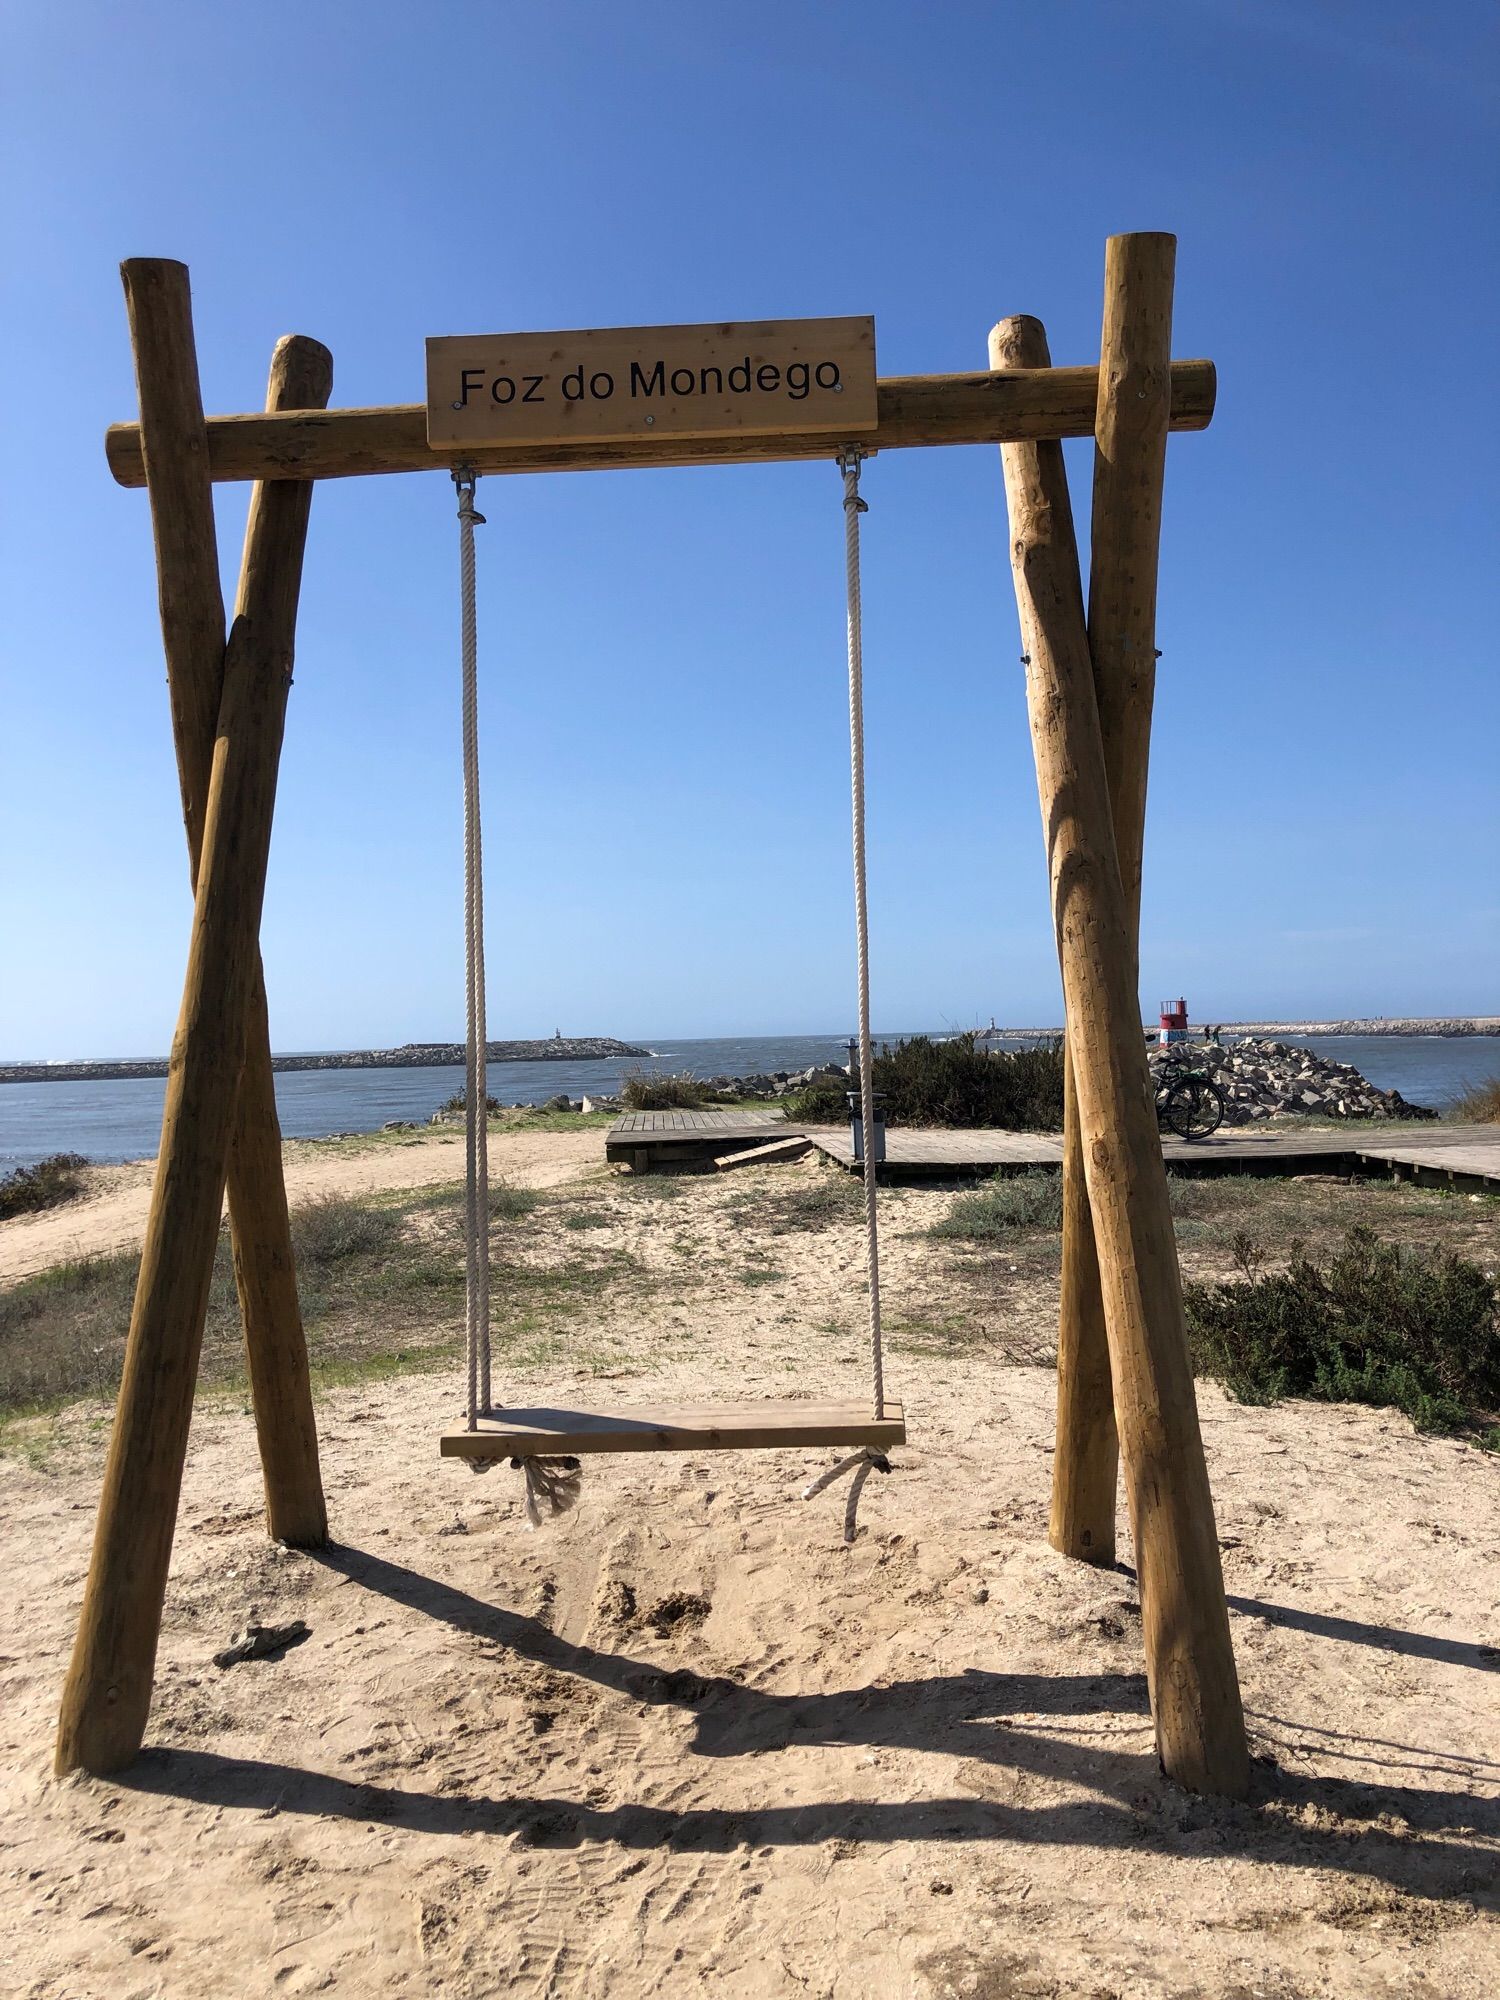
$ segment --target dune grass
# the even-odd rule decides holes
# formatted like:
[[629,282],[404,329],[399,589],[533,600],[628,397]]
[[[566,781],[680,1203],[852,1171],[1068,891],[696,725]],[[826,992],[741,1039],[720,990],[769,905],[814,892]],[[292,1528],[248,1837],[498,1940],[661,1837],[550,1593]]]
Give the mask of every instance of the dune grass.
[[995,1177],[976,1190],[958,1197],[950,1209],[928,1232],[933,1238],[981,1243],[1008,1239],[1022,1232],[1059,1232],[1062,1220],[1062,1175],[1058,1169]]
[[1471,1084],[1447,1107],[1446,1116],[1452,1121],[1464,1123],[1500,1123],[1500,1076]]
[[[293,1210],[292,1234],[311,1371],[316,1387],[443,1364],[461,1352],[464,1302],[461,1189],[449,1187],[393,1198],[325,1197]],[[47,1409],[78,1397],[111,1396],[118,1385],[139,1260],[135,1252],[67,1262],[0,1291],[0,1417]],[[640,1268],[631,1256],[559,1235],[556,1254],[548,1246],[549,1221],[528,1224],[545,1197],[501,1183],[492,1188],[492,1324],[497,1353],[509,1366],[539,1366],[567,1348],[575,1365],[591,1366],[588,1335],[570,1347],[572,1321],[589,1321],[603,1296],[627,1292],[639,1283]],[[226,1230],[215,1259],[200,1369],[203,1384],[236,1390],[245,1386],[239,1310]]]
[[83,1155],[64,1152],[53,1155],[30,1167],[19,1168],[0,1179],[0,1220],[51,1208],[76,1198],[83,1192],[83,1170],[90,1164]]

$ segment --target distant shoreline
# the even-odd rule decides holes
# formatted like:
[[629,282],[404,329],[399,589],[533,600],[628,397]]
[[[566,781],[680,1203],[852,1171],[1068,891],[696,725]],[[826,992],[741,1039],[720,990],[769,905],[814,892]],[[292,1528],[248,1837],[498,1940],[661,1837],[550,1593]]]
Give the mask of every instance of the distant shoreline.
[[[1367,1037],[1388,1036],[1457,1038],[1500,1035],[1500,1016],[1440,1017],[1429,1019],[1389,1017],[1324,1021],[1237,1021],[1191,1022],[1188,1037],[1201,1039],[1211,1024],[1220,1035],[1247,1035],[1281,1037],[1290,1035]],[[1013,1038],[1059,1036],[1064,1032],[1061,1026],[1047,1027],[995,1027],[978,1033],[997,1038]],[[1145,1023],[1147,1033],[1157,1032],[1153,1023]]]
[[[409,1044],[393,1049],[273,1056],[272,1067],[276,1073],[463,1066],[467,1056],[463,1043]],[[541,1041],[503,1041],[487,1043],[487,1062],[586,1062],[651,1057],[652,1051],[607,1037],[559,1037]],[[0,1064],[0,1084],[51,1081],[99,1081],[163,1078],[170,1072],[167,1059]]]
[[[1401,1017],[1323,1021],[1254,1021],[1211,1023],[1221,1036],[1314,1037],[1440,1037],[1500,1036],[1500,1015],[1425,1019]],[[272,1067],[277,1073],[389,1070],[432,1067],[463,1067],[466,1052],[462,1043],[408,1044],[389,1050],[358,1050],[272,1056]],[[654,1060],[655,1051],[608,1037],[568,1037],[539,1040],[490,1042],[487,1059],[490,1063]],[[0,1084],[17,1083],[162,1079],[170,1072],[167,1058],[0,1064]],[[1061,1026],[991,1027],[975,1031],[982,1039],[1027,1040],[1061,1036]],[[1190,1027],[1190,1036],[1201,1039],[1210,1024],[1198,1021]],[[1145,1033],[1155,1035],[1155,1024],[1144,1023]]]

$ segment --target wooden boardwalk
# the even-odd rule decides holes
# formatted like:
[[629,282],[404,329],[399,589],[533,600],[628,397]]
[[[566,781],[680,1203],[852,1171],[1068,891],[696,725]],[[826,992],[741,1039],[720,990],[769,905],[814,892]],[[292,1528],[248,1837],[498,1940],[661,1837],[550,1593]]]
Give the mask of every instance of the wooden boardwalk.
[[[1201,1174],[1387,1173],[1429,1185],[1500,1192],[1500,1126],[1407,1128],[1384,1136],[1373,1123],[1328,1130],[1234,1128],[1194,1142],[1165,1135],[1162,1152],[1174,1171]],[[850,1128],[797,1126],[775,1109],[631,1113],[621,1117],[606,1134],[606,1160],[628,1163],[638,1171],[704,1162],[781,1137],[804,1136],[825,1155],[850,1170],[855,1166]],[[1059,1166],[1062,1154],[1061,1135],[988,1130],[957,1131],[895,1128],[887,1132],[887,1171],[899,1175],[955,1176]]]
[[[1381,1137],[1375,1127],[1361,1126],[1332,1131],[1260,1131],[1238,1128],[1193,1141],[1163,1135],[1163,1155],[1173,1171],[1200,1174],[1389,1173],[1426,1184],[1500,1192],[1500,1127],[1442,1127]],[[1062,1136],[989,1130],[892,1130],[887,1132],[887,1169],[899,1173],[947,1175],[1061,1165]],[[848,1128],[807,1128],[806,1136],[829,1157],[852,1170],[854,1163],[852,1138]]]
[[705,1110],[693,1111],[653,1111],[624,1113],[606,1133],[606,1161],[627,1163],[637,1171],[702,1162],[780,1138],[798,1137],[801,1129],[788,1122],[779,1110]]

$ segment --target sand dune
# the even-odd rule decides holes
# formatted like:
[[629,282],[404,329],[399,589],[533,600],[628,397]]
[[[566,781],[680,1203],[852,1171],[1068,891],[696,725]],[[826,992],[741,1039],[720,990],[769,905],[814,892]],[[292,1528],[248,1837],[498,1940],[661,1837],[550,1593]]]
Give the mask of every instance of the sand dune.
[[[190,1451],[147,1755],[118,1781],[50,1778],[51,1735],[89,1547],[106,1428],[83,1406],[1,1465],[0,1987],[33,2000],[197,2000],[270,1994],[598,1996],[992,1996],[1441,1996],[1477,2000],[1494,1992],[1500,1852],[1500,1486],[1493,1461],[1382,1412],[1291,1404],[1264,1411],[1201,1395],[1256,1772],[1255,1797],[1238,1806],[1187,1797],[1162,1781],[1153,1755],[1133,1576],[1064,1562],[1044,1542],[1053,1385],[1049,1370],[1015,1364],[1011,1322],[956,1355],[897,1333],[889,1373],[911,1414],[912,1442],[866,1491],[859,1542],[842,1546],[838,1494],[804,1505],[800,1486],[828,1454],[690,1455],[591,1463],[579,1511],[537,1535],[523,1530],[516,1474],[478,1476],[435,1453],[461,1385],[432,1375],[329,1394],[319,1416],[337,1546],[313,1556],[266,1543],[252,1428],[236,1399],[201,1407]],[[767,1396],[858,1385],[859,1352],[819,1325],[840,1285],[824,1237],[777,1238],[788,1284],[646,1298],[635,1332],[658,1366],[632,1385],[533,1370],[527,1395]],[[723,1266],[748,1173],[633,1206],[643,1257],[691,1226]],[[938,1288],[934,1247],[911,1232],[926,1207],[892,1218],[891,1321],[912,1326]],[[307,1620],[311,1637],[278,1659],[217,1670],[211,1656],[250,1617]],[[597,1171],[597,1135],[560,1136],[529,1162],[532,1176]],[[1053,1310],[1017,1290],[1018,1319]],[[448,1164],[434,1147],[409,1169]]]

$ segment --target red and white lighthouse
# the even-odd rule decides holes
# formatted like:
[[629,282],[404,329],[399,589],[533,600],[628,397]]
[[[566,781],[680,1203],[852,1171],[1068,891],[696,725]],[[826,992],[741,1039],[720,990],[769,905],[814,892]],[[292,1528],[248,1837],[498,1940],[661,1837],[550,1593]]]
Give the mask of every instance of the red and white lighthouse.
[[1165,1043],[1186,1041],[1189,1035],[1187,1006],[1184,998],[1180,997],[1174,1002],[1162,1002],[1160,1010],[1160,1042]]

